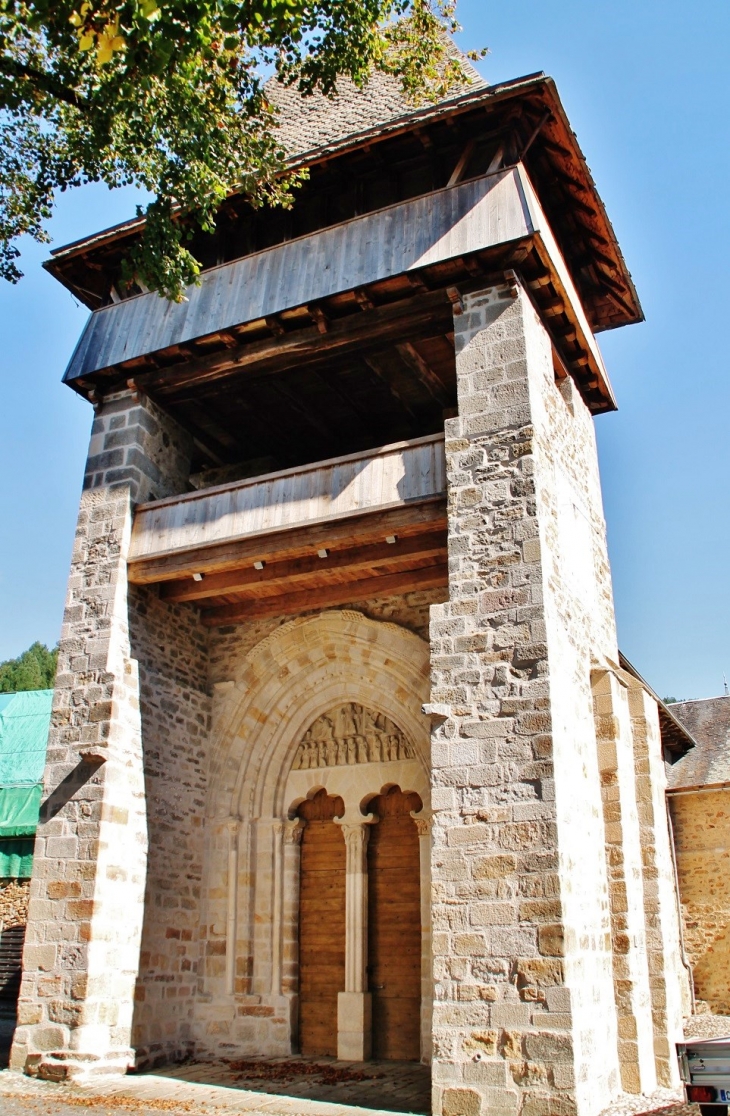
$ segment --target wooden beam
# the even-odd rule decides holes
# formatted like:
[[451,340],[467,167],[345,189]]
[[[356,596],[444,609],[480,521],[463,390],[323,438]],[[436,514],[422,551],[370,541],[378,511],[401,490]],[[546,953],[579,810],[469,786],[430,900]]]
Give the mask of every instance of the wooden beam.
[[149,584],[189,577],[198,572],[208,575],[228,570],[235,570],[254,560],[270,562],[309,556],[318,550],[380,542],[388,535],[394,534],[401,538],[446,528],[445,500],[441,496],[430,500],[405,505],[379,512],[359,514],[329,523],[259,535],[199,549],[187,549],[181,553],[133,561],[128,564],[128,580],[135,584]]
[[254,368],[273,372],[309,358],[316,360],[388,343],[430,328],[432,334],[438,332],[440,322],[450,323],[449,301],[442,291],[424,293],[331,322],[328,332],[324,334],[312,326],[291,331],[277,339],[269,338],[241,345],[237,349],[222,351],[137,376],[138,385],[152,389],[156,397],[173,395],[190,385],[200,386],[222,380]]
[[268,381],[269,389],[285,400],[295,413],[324,440],[324,447],[330,447],[334,446],[332,426],[317,414],[316,410],[307,406],[294,389],[281,377],[275,377]]
[[337,550],[329,550],[324,560],[316,552],[306,557],[264,564],[260,571],[251,563],[241,569],[205,576],[201,582],[190,579],[164,583],[160,595],[166,600],[178,602],[199,600],[232,594],[241,594],[257,598],[305,588],[309,584],[318,585],[323,579],[342,582],[360,579],[364,570],[401,572],[404,564],[419,565],[426,561],[447,561],[447,534],[442,530],[404,538],[395,536],[395,543],[380,542]]
[[381,354],[371,353],[362,353],[362,360],[373,373],[384,383],[391,395],[412,420],[417,421],[417,417],[409,404],[403,397],[393,382],[392,374],[385,365]]
[[254,600],[203,610],[201,618],[206,626],[217,626],[242,622],[266,616],[298,614],[323,608],[352,603],[367,599],[433,588],[445,588],[448,584],[448,570],[445,562],[433,566],[333,585],[317,589]]
[[447,188],[454,186],[461,180],[474,150],[475,144],[475,138],[470,138],[467,142],[457,162],[447,183]]
[[451,401],[451,396],[437,375],[411,342],[404,342],[396,346],[401,357],[411,370],[416,373],[419,380],[442,407]]

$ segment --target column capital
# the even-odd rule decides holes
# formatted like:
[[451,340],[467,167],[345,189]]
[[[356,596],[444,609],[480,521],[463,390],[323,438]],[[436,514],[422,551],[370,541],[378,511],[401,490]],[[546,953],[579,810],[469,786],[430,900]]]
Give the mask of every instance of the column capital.
[[305,827],[303,821],[299,817],[294,819],[290,819],[283,823],[283,833],[284,843],[288,845],[300,845]]
[[420,816],[412,812],[411,811],[411,816],[415,822],[419,838],[429,837],[432,825],[432,820],[431,816]]
[[360,849],[364,849],[367,845],[369,837],[369,826],[371,823],[364,818],[362,822],[354,823],[340,824],[343,835],[348,850],[356,851]]

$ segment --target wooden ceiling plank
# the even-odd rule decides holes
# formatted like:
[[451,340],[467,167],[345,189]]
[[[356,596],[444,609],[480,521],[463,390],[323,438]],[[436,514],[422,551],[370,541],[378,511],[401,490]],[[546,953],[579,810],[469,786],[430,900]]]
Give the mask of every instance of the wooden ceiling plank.
[[251,560],[273,561],[310,555],[313,550],[381,541],[388,535],[408,536],[430,530],[440,530],[446,527],[445,499],[440,497],[379,512],[345,517],[331,523],[283,531],[161,557],[130,562],[128,566],[128,580],[136,584],[151,584],[187,577],[199,572],[207,575],[226,570],[235,570]]
[[448,581],[448,570],[445,562],[433,566],[370,578],[304,591],[203,610],[201,620],[208,626],[218,626],[245,622],[252,619],[268,616],[297,614],[322,608],[352,603],[367,599],[433,588],[446,588]]
[[441,531],[398,538],[391,544],[384,541],[336,550],[328,548],[328,555],[323,560],[316,552],[308,556],[265,564],[262,570],[255,569],[252,562],[236,570],[205,576],[201,582],[191,578],[165,583],[160,594],[164,599],[177,602],[200,600],[228,593],[243,593],[261,588],[273,594],[284,587],[341,571],[347,580],[355,580],[360,572],[376,566],[381,567],[394,566],[414,559],[446,559],[446,533]]

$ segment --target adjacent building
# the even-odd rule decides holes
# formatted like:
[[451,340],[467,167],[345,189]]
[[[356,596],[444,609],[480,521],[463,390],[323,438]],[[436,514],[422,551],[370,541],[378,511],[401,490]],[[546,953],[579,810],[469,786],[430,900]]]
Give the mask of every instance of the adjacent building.
[[697,745],[669,769],[669,799],[673,829],[687,953],[692,964],[695,996],[714,1012],[730,1016],[730,900],[727,893],[727,881],[730,868],[730,696],[674,703],[670,707],[673,714],[693,735]]

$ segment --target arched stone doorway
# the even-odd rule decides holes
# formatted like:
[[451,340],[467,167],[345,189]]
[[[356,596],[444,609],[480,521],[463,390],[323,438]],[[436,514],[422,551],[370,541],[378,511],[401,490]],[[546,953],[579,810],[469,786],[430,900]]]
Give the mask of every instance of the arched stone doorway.
[[[215,1054],[284,1055],[299,1049],[300,991],[300,890],[307,808],[323,790],[329,798],[342,798],[344,812],[337,822],[345,844],[346,923],[360,931],[346,934],[345,982],[338,987],[338,1056],[368,1058],[371,1027],[367,987],[367,834],[376,820],[367,803],[393,786],[417,795],[424,806],[419,816],[419,887],[424,897],[429,890],[430,726],[420,707],[428,700],[429,657],[427,644],[414,634],[393,624],[372,621],[355,612],[330,612],[282,625],[247,654],[236,677],[216,688],[207,832],[206,920],[210,935],[225,936],[225,960],[210,962],[203,977],[207,1001],[200,1011],[199,1046]],[[420,1054],[427,1061],[430,1053],[431,981],[429,903],[423,902],[421,928]],[[354,908],[365,914],[354,918]]]

